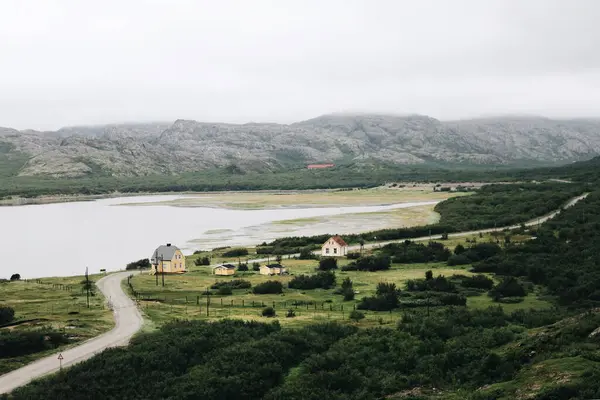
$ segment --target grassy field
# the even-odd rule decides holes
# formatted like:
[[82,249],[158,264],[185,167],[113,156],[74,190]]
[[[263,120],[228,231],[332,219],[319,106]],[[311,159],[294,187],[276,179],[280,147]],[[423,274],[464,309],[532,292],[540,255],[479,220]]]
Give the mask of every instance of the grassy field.
[[[253,285],[269,280],[278,280],[284,284],[284,294],[255,295],[248,289],[234,290],[231,296],[211,295],[209,300],[201,294],[217,281],[230,281],[230,277],[213,276],[211,268],[190,266],[190,272],[184,275],[170,276],[165,277],[165,287],[157,286],[155,277],[146,274],[137,276],[132,279],[133,288],[140,293],[139,305],[148,318],[157,326],[175,319],[204,319],[237,318],[257,320],[266,320],[261,314],[262,309],[268,305],[275,308],[279,322],[286,326],[297,326],[325,321],[334,321],[350,323],[348,316],[362,297],[374,295],[377,283],[382,282],[394,283],[403,290],[406,280],[423,278],[427,270],[432,270],[435,276],[439,275],[450,276],[454,274],[473,275],[464,267],[449,267],[442,263],[395,265],[389,270],[374,272],[336,271],[338,287],[347,276],[352,280],[356,296],[354,301],[344,301],[341,295],[334,294],[334,289],[296,290],[287,288],[287,284],[294,276],[263,276],[255,272],[239,272],[232,278],[249,280]],[[401,310],[390,312],[365,312],[366,318],[358,324],[366,327],[394,323],[400,318]],[[293,275],[314,273],[318,262],[314,260],[292,260],[283,259],[283,263]],[[529,294],[522,303],[500,305],[509,312],[520,308],[542,308],[549,307],[551,303],[538,299],[535,294]],[[469,307],[484,308],[495,304],[490,297],[484,294],[476,297],[469,297],[467,303]],[[296,317],[286,318],[288,309],[294,310]],[[339,266],[347,264],[349,260],[339,260]]]
[[296,191],[262,192],[224,192],[205,194],[191,194],[179,199],[153,203],[129,203],[125,205],[155,205],[159,204],[186,207],[209,207],[239,209],[261,209],[285,207],[295,208],[306,207],[355,206],[384,205],[409,202],[444,200],[448,198],[467,194],[454,192],[433,192],[433,185],[420,185],[412,187],[390,189],[386,187],[367,189],[343,190],[318,190]]
[[[33,282],[19,281],[0,283],[0,304],[11,307],[15,310],[15,322],[28,321],[21,324],[3,327],[0,330],[5,331],[21,332],[41,329],[63,332],[68,335],[71,343],[58,349],[12,358],[0,358],[0,373],[9,371],[41,357],[54,353],[75,343],[91,338],[111,329],[114,324],[111,311],[104,308],[104,299],[101,293],[97,290],[95,296],[90,297],[90,309],[86,305],[86,295],[81,290],[81,282],[85,277],[77,276],[65,278],[47,278],[41,280],[42,284]],[[90,280],[97,281],[101,276],[90,276]],[[63,288],[68,285],[72,286],[70,291]]]

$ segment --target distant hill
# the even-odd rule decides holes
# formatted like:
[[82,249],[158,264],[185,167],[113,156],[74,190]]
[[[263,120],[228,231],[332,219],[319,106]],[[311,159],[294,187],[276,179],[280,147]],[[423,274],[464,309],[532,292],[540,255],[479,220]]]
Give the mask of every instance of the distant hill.
[[535,117],[505,117],[444,122],[422,115],[399,116],[368,114],[353,115],[333,114],[287,125],[270,123],[228,124],[178,120],[173,123],[146,123],[64,128],[54,132],[19,131],[8,128],[0,129],[0,175],[72,177],[87,176],[134,176],[179,174],[218,167],[229,167],[236,171],[267,171],[302,167],[310,163],[348,163],[372,165],[382,162],[396,164],[521,165],[555,164],[588,159],[600,153],[600,119],[555,120]]

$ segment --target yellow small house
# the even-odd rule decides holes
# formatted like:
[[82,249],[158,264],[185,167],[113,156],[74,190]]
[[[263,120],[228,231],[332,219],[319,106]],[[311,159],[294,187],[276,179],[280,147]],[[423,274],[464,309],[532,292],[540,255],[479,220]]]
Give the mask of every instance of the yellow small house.
[[259,273],[262,275],[280,275],[285,274],[287,273],[287,269],[281,265],[279,264],[270,264],[268,265],[264,265],[259,268]]
[[166,245],[162,245],[157,248],[153,254],[151,260],[152,267],[151,274],[162,273],[181,273],[186,272],[186,262],[185,257],[180,249],[168,242]]
[[235,273],[235,266],[231,264],[222,264],[224,265],[220,265],[213,268],[213,273],[216,275],[234,275]]

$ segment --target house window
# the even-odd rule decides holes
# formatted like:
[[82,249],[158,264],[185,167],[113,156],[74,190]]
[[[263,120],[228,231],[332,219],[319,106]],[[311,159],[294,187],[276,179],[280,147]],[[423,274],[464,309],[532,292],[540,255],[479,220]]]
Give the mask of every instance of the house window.
[[329,254],[329,248],[326,248],[325,250],[326,254]]
[[334,254],[337,254],[337,248],[334,248],[333,250]]

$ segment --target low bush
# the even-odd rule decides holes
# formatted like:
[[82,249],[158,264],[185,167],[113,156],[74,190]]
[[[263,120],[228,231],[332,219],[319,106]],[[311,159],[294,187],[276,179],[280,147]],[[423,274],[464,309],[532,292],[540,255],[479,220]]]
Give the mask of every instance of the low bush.
[[339,268],[338,267],[337,262],[337,259],[332,257],[324,257],[319,260],[319,270],[324,271],[328,271]]
[[365,318],[365,314],[359,311],[355,310],[353,310],[349,315],[349,319],[353,320],[353,321],[357,322]]
[[324,289],[328,289],[336,285],[336,277],[334,273],[330,271],[321,271],[316,274],[312,275],[301,275],[294,277],[288,284],[288,288],[293,289],[308,290],[320,288]]
[[230,295],[234,292],[232,292],[232,288],[229,286],[222,286],[217,289],[217,294],[220,295]]
[[233,248],[233,249],[223,252],[222,256],[225,257],[236,257],[247,256],[249,253],[247,249],[245,248]]
[[197,266],[205,266],[210,265],[210,258],[207,256],[203,256],[205,257],[200,257],[195,260],[194,263]]
[[1,325],[12,322],[14,318],[15,313],[13,308],[5,306],[0,306],[0,325]]
[[276,312],[274,308],[272,307],[267,307],[262,310],[262,316],[267,317],[274,317],[276,316]]
[[150,268],[151,266],[149,259],[145,258],[147,259],[140,259],[140,260],[129,263],[126,266],[126,270],[133,270]]
[[215,282],[212,286],[211,284],[211,289],[218,289],[222,287],[229,287],[232,289],[247,289],[251,287],[251,282],[241,279],[233,279],[235,280],[227,281],[223,281]]
[[455,254],[449,257],[448,262],[447,260],[447,265],[450,266],[466,265],[471,263],[472,261],[463,253],[459,253],[461,254]]
[[489,296],[492,297],[497,301],[501,298],[506,297],[522,297],[526,296],[526,292],[525,288],[521,285],[517,279],[513,277],[505,277],[497,286],[488,292]]
[[11,274],[10,281],[14,281],[22,279],[21,278],[20,274],[17,273],[12,275]]
[[386,255],[375,255],[373,256],[365,256],[361,257],[355,261],[341,268],[342,271],[371,271],[388,270],[391,266],[391,258]]
[[313,252],[312,248],[310,247],[305,247],[301,249],[299,255],[299,259],[304,260],[314,259],[317,257],[316,256]]
[[69,343],[68,338],[59,332],[40,330],[39,331],[21,332],[16,331],[12,332],[0,332],[0,358],[17,357],[55,348],[62,344]]
[[267,281],[254,286],[253,291],[254,294],[279,294],[283,292],[283,286],[281,282],[277,281]]

